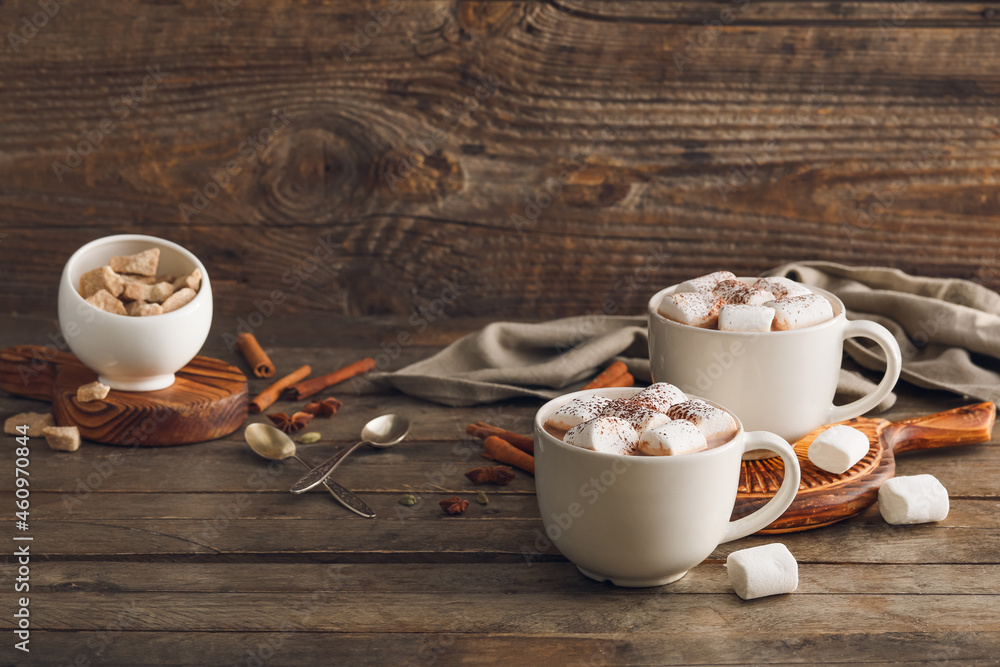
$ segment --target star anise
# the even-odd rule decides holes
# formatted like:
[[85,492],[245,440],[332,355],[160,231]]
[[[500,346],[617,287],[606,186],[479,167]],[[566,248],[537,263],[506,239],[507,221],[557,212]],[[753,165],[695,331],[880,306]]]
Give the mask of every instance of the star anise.
[[452,496],[439,502],[440,506],[445,513],[451,515],[456,515],[461,514],[469,507],[469,502],[460,498],[459,496]]
[[515,477],[511,468],[506,466],[490,466],[486,467],[478,467],[468,471],[464,474],[473,484],[485,484],[490,483],[498,485],[508,485]]
[[303,409],[306,413],[327,418],[332,417],[342,406],[342,402],[333,397],[329,397],[322,400],[313,401],[306,405]]
[[313,415],[302,411],[294,413],[291,417],[284,413],[280,413],[268,414],[267,417],[274,423],[277,428],[286,433],[291,433],[302,429],[313,419]]

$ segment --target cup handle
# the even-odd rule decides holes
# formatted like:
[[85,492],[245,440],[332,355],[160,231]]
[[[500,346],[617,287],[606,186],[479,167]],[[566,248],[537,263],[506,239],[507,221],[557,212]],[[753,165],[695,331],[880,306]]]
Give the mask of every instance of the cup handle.
[[887,367],[883,379],[871,393],[857,400],[842,406],[833,406],[827,418],[827,423],[834,423],[860,416],[878,405],[892,390],[900,376],[902,359],[898,343],[889,331],[877,323],[866,320],[849,321],[842,335],[844,340],[854,337],[864,337],[875,341],[885,352]]
[[725,534],[721,542],[723,543],[744,537],[764,528],[780,517],[793,501],[799,489],[800,477],[800,468],[797,456],[793,448],[783,439],[775,434],[763,430],[745,433],[743,450],[765,449],[773,451],[781,457],[784,465],[784,473],[782,482],[778,491],[763,507],[752,513],[735,521],[730,521]]

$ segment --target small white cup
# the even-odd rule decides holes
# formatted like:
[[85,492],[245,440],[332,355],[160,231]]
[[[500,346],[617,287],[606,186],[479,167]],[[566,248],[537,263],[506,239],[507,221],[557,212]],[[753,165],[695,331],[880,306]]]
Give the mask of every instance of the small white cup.
[[[891,392],[899,377],[901,368],[901,351],[891,333],[879,324],[866,320],[846,320],[844,304],[834,295],[822,289],[809,288],[831,301],[835,317],[823,323],[796,330],[753,333],[712,330],[680,324],[662,316],[658,311],[660,300],[677,286],[672,286],[655,294],[648,303],[649,346],[652,377],[655,382],[668,382],[688,393],[695,393],[725,406],[740,417],[747,429],[771,431],[793,443],[819,426],[856,417],[875,407]],[[852,337],[866,337],[881,345],[887,360],[887,370],[879,385],[868,395],[843,406],[833,406],[842,361],[843,341]]]
[[[548,402],[537,412],[534,425],[536,493],[546,534],[556,546],[586,577],[627,587],[657,586],[679,580],[688,570],[707,558],[718,545],[754,533],[776,520],[794,500],[800,481],[800,468],[794,450],[778,436],[764,432],[745,433],[737,418],[738,432],[728,443],[702,452],[675,456],[626,456],[593,451],[566,444],[544,430],[544,424],[562,404],[586,394],[597,394],[612,398],[629,397],[640,391],[635,388],[608,388],[568,394]],[[759,510],[736,521],[730,521],[737,494],[743,452],[763,448],[771,450],[783,458],[785,475],[777,494]]]
[[[98,373],[100,382],[120,391],[153,391],[171,386],[175,378],[174,374],[198,354],[207,337],[212,322],[213,302],[210,281],[206,268],[193,254],[178,244],[152,236],[127,234],[100,238],[79,248],[66,263],[60,280],[58,296],[58,313],[61,330],[72,352],[87,366]],[[160,249],[158,274],[186,275],[197,267],[202,273],[201,287],[193,300],[175,311],[154,316],[134,317],[109,313],[87,303],[77,290],[82,273],[108,264],[111,257],[134,254],[154,247]]]

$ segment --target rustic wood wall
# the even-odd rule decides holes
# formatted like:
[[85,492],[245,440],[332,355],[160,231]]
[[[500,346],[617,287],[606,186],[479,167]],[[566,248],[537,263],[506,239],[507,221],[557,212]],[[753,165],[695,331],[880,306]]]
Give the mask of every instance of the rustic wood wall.
[[0,54],[0,260],[4,284],[0,312],[55,312],[54,289],[62,264],[75,248],[94,237],[117,232],[146,232],[191,246],[211,269],[221,314],[244,315],[279,289],[283,312],[404,315],[446,301],[447,315],[546,317],[598,310],[609,297],[624,312],[640,312],[648,293],[675,280],[722,267],[753,273],[796,258],[887,264],[922,274],[963,276],[1000,288],[998,160],[1000,156],[1000,3],[933,2],[649,1],[579,2],[214,0],[138,1],[35,0],[0,3],[0,26],[6,34]]

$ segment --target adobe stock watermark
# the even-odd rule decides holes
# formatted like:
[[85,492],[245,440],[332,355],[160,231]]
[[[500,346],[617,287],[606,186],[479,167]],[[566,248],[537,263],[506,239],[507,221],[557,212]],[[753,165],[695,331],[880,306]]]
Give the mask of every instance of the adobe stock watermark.
[[51,166],[59,182],[67,175],[71,173],[82,163],[84,158],[95,152],[105,139],[119,129],[124,121],[129,118],[139,105],[146,100],[149,94],[162,84],[169,75],[160,71],[159,65],[147,67],[145,76],[139,84],[129,89],[117,98],[112,98],[109,105],[110,114],[105,116],[95,127],[83,131],[76,145],[66,146],[66,154],[63,162],[53,161]]
[[717,42],[724,28],[734,23],[737,19],[751,4],[751,0],[731,0],[734,8],[723,8],[716,19],[703,21],[702,28],[692,35],[688,36],[683,51],[673,53],[673,59],[677,73],[683,73],[685,68],[695,62],[705,51]]
[[376,10],[370,10],[371,19],[362,25],[355,26],[354,33],[354,40],[350,43],[341,41],[340,46],[345,62],[350,63],[353,57],[360,54],[362,50],[371,44],[372,40],[379,36],[383,29],[387,27],[398,14],[402,12],[403,6],[401,0],[389,0],[385,8]]
[[179,204],[179,210],[185,222],[191,222],[194,217],[204,211],[210,204],[230,183],[233,178],[241,173],[245,167],[256,161],[260,152],[264,150],[274,138],[279,130],[287,128],[292,120],[286,115],[286,109],[272,109],[272,115],[266,126],[259,129],[256,133],[248,135],[237,147],[237,157],[230,160],[222,167],[208,172],[208,179],[202,187],[193,189],[190,205],[183,203]]
[[756,173],[761,165],[775,155],[780,147],[780,140],[776,137],[779,133],[792,129],[798,129],[810,116],[811,112],[821,107],[832,98],[823,90],[822,85],[812,88],[812,93],[805,103],[797,108],[794,114],[784,117],[776,128],[770,133],[765,141],[753,151],[747,151],[744,155],[744,159],[740,165],[731,165],[729,176],[720,179],[716,186],[720,198],[725,202],[730,194],[745,186]]
[[574,154],[570,159],[576,165],[571,168],[562,170],[558,175],[545,179],[537,189],[532,196],[523,198],[524,205],[520,213],[512,213],[509,221],[516,231],[521,232],[525,229],[533,226],[544,211],[550,207],[561,195],[565,186],[572,180],[574,174],[581,172],[588,166],[589,157],[605,146],[616,141],[623,131],[620,126],[608,124],[602,131],[600,136],[591,141],[586,149]]
[[15,54],[19,53],[19,49],[32,39],[56,17],[62,8],[62,4],[57,0],[35,0],[40,11],[27,15],[22,16],[16,32],[10,30],[7,35],[8,43]]
[[454,104],[443,127],[432,125],[432,130],[422,137],[412,138],[407,141],[416,148],[398,161],[396,168],[385,171],[383,178],[391,191],[395,194],[400,186],[406,182],[420,165],[419,154],[429,158],[444,144],[456,126],[480,108],[481,103],[496,93],[502,82],[493,73],[485,77],[479,76],[479,83],[473,95],[466,96],[462,102]]

